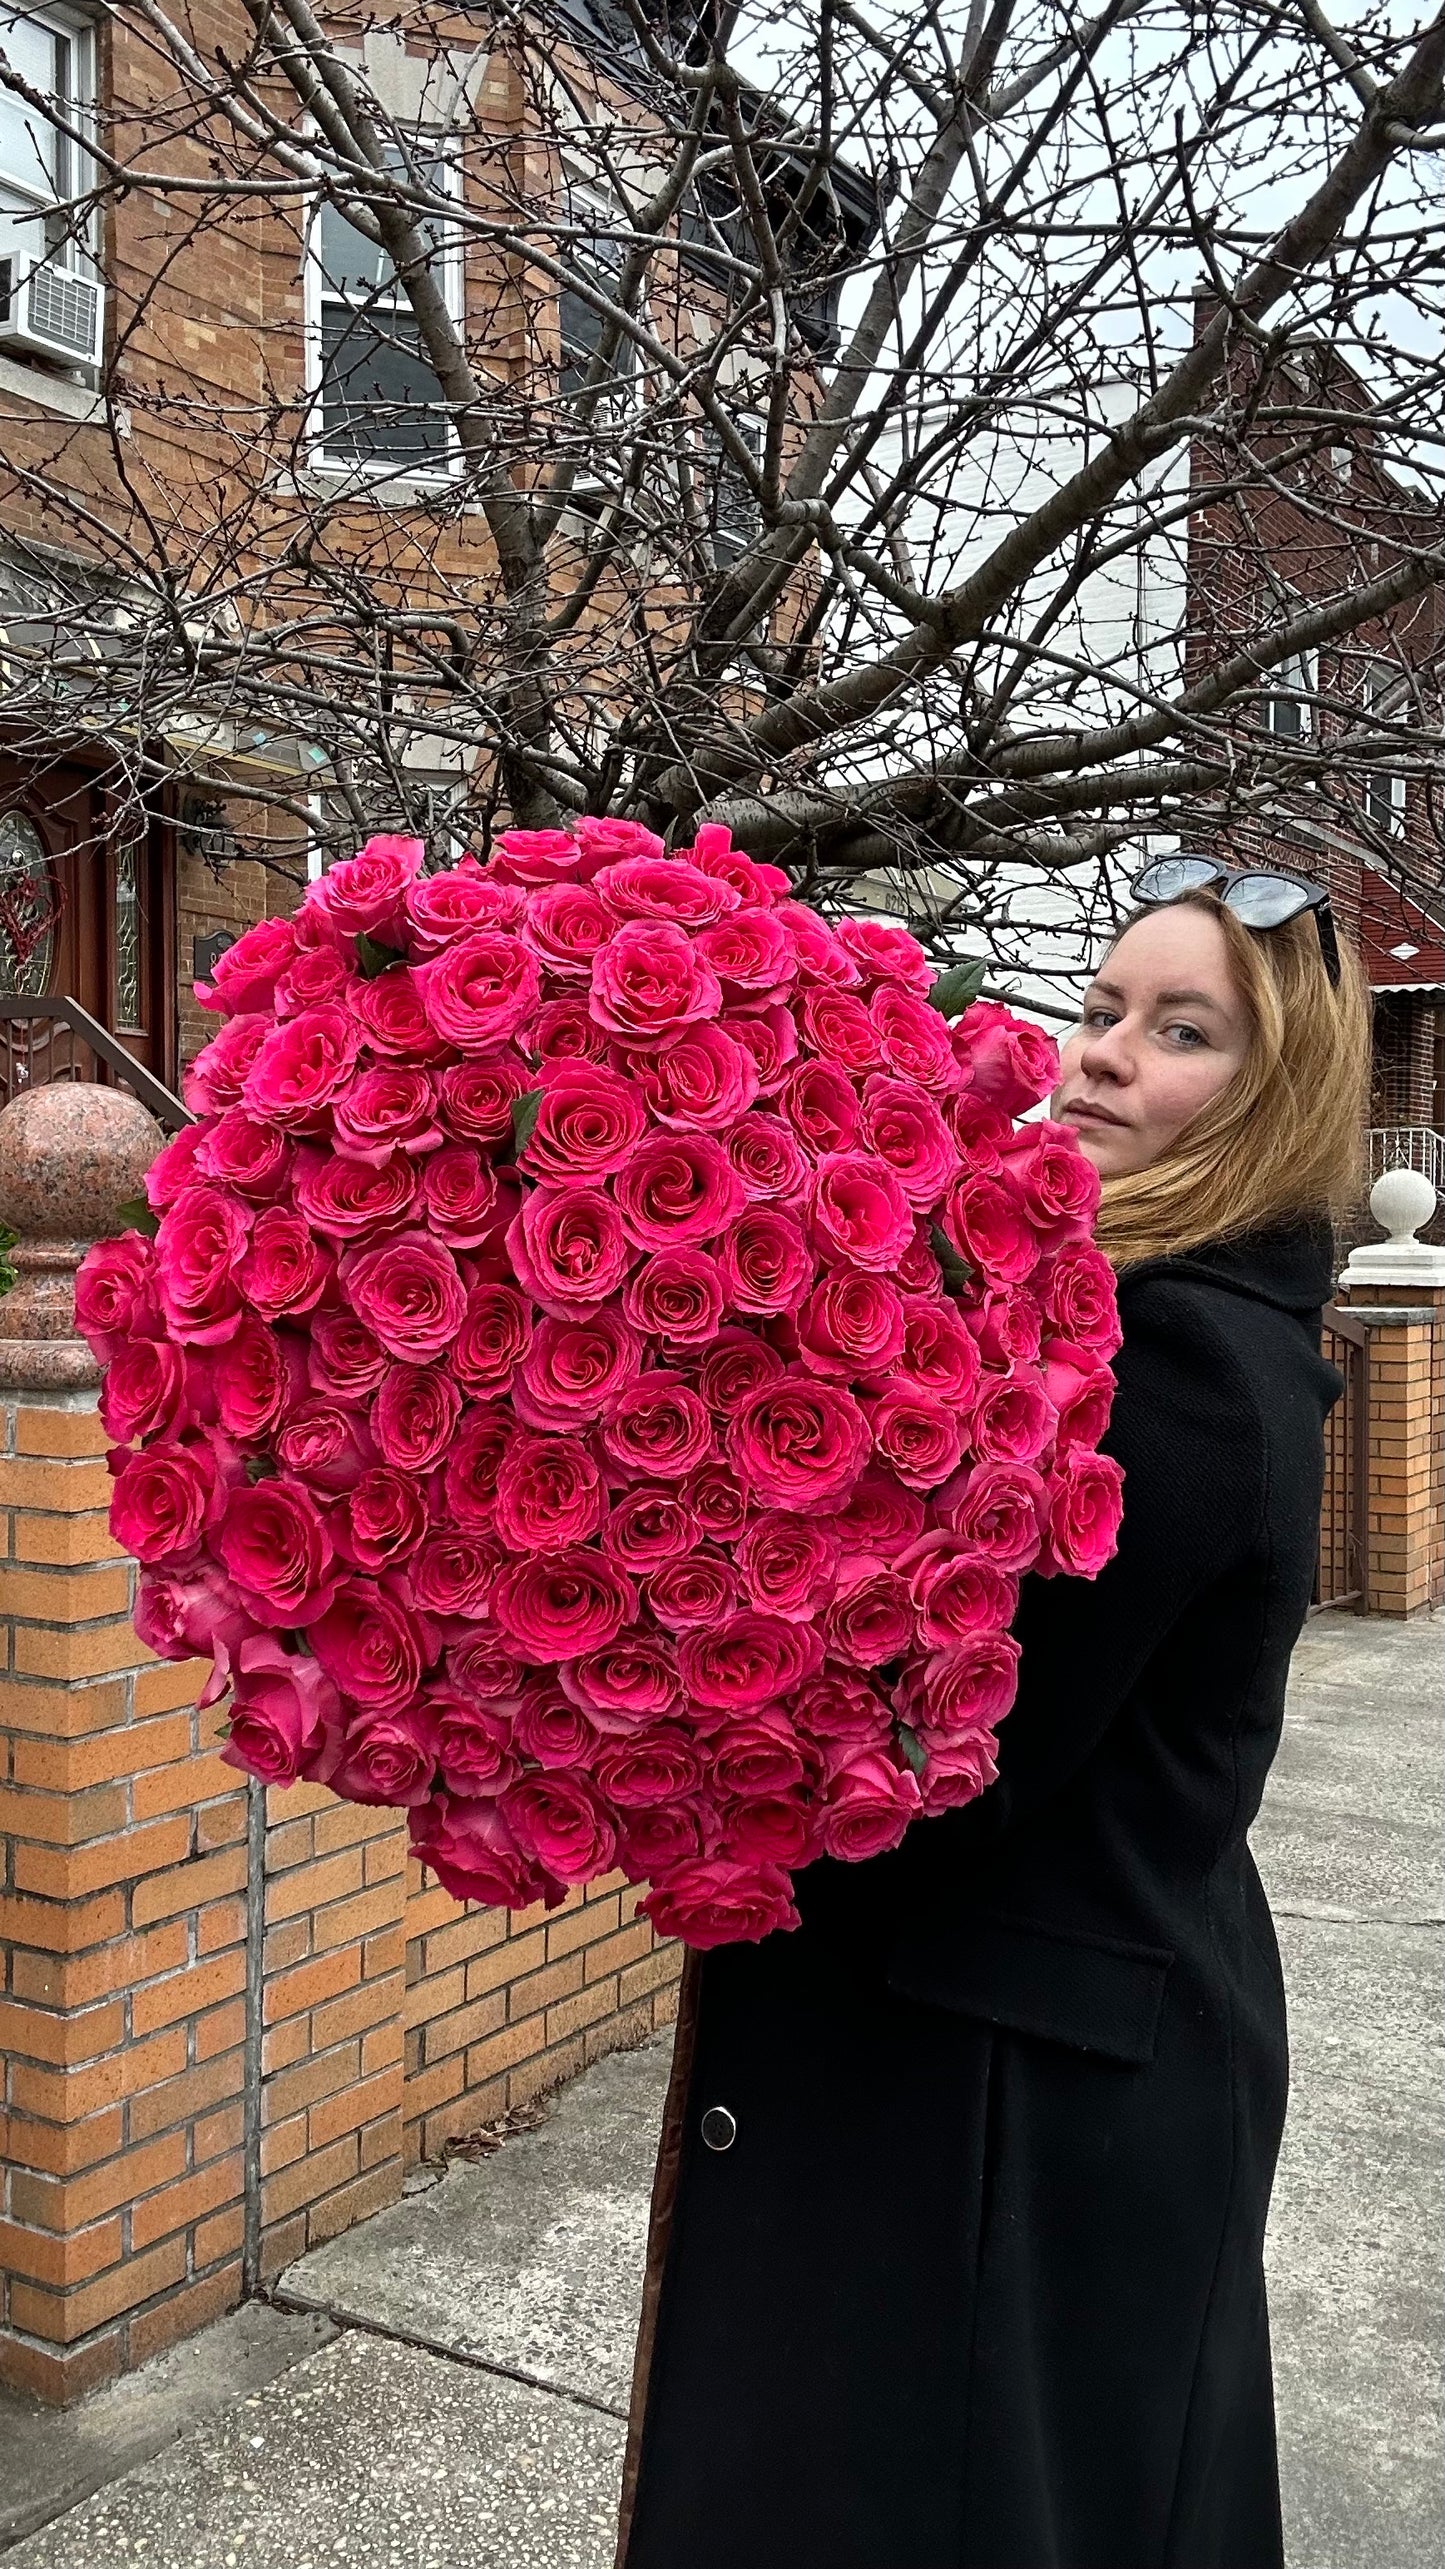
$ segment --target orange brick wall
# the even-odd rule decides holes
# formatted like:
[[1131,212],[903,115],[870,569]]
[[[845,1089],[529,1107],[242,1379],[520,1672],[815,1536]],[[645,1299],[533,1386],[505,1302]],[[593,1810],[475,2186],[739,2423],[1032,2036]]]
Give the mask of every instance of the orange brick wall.
[[1401,1325],[1392,1321],[1369,1327],[1369,1505],[1370,1601],[1373,1612],[1406,1617],[1445,1600],[1445,1289],[1363,1284],[1339,1296],[1345,1308],[1414,1308],[1431,1316]]

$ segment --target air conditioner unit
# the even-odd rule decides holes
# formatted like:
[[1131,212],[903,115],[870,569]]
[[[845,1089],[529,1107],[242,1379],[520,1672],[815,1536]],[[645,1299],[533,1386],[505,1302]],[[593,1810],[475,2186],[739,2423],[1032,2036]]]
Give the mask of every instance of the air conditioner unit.
[[48,260],[13,252],[0,258],[0,347],[20,347],[74,364],[97,364],[101,358],[105,292],[99,283],[68,271]]

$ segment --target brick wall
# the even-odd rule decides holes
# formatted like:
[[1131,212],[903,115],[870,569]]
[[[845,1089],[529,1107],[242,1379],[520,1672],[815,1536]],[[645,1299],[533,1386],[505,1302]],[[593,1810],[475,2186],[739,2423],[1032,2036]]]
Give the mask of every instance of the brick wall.
[[[1369,1512],[1370,1604],[1374,1612],[1406,1617],[1445,1602],[1445,1286],[1394,1285],[1364,1282],[1339,1294],[1342,1305],[1363,1312],[1369,1326]],[[1370,1324],[1371,1311],[1383,1316]]]

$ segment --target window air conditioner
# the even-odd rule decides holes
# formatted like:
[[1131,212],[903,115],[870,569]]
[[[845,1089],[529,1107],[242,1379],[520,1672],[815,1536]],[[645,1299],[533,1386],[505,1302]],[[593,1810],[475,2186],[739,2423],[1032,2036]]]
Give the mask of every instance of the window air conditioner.
[[0,347],[18,347],[73,363],[94,364],[100,361],[105,292],[99,283],[22,252],[0,257]]

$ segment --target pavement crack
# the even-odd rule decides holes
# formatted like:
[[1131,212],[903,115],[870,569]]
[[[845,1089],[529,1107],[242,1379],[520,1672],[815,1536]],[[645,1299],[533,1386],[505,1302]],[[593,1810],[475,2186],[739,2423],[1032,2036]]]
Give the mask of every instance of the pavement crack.
[[280,2310],[324,2317],[338,2329],[367,2334],[424,2351],[462,2367],[480,2371],[544,2393],[560,2401],[626,2423],[629,2410],[579,2390],[563,2386],[520,2367],[508,2365],[455,2346],[420,2328],[396,2326],[359,2314],[340,2304],[312,2300],[273,2286],[259,2296]]
[[1428,1927],[1445,1925],[1445,1913],[1363,1912],[1321,1904],[1286,1906],[1271,1902],[1272,1914],[1278,1919],[1340,1924],[1354,1926]]

